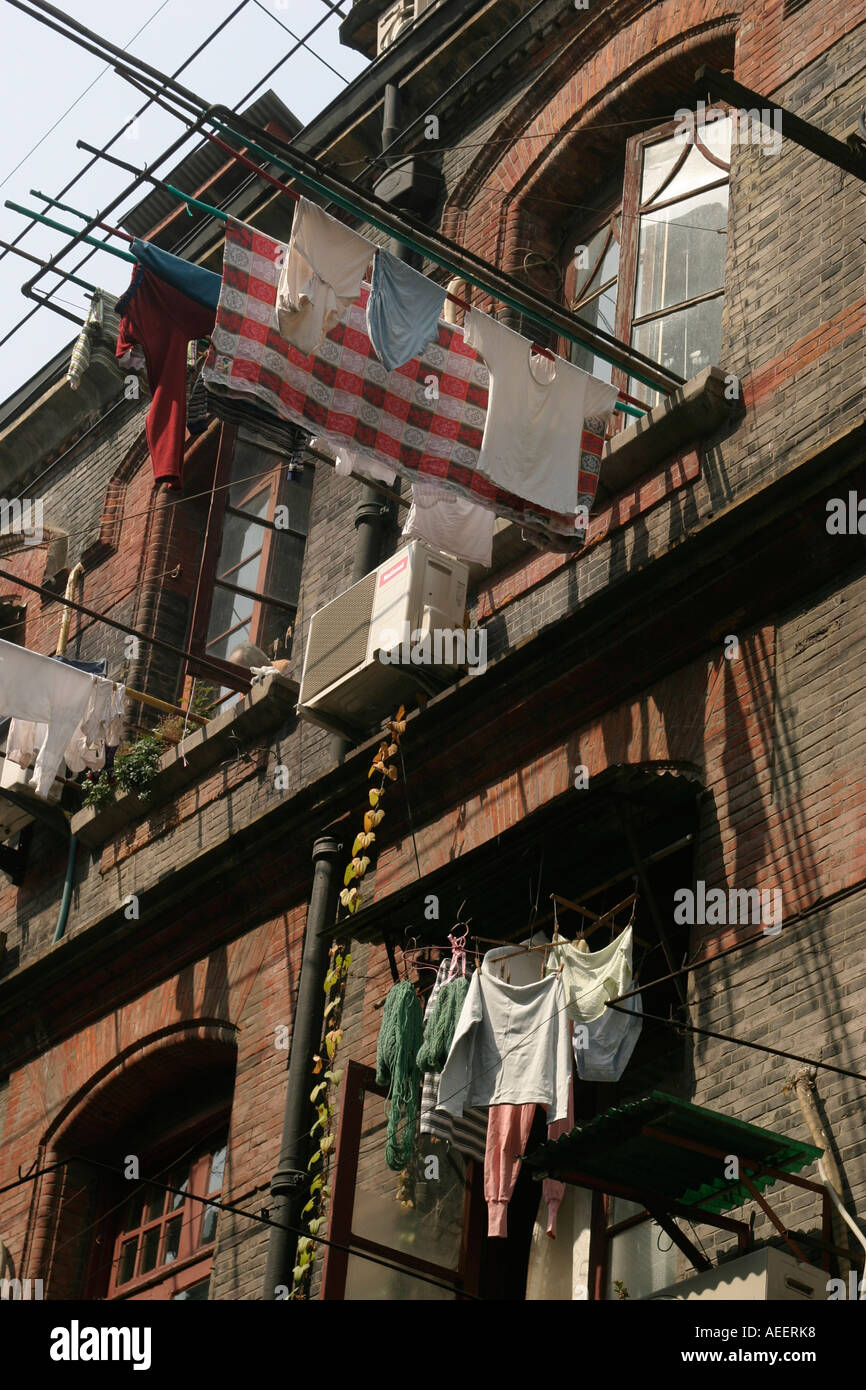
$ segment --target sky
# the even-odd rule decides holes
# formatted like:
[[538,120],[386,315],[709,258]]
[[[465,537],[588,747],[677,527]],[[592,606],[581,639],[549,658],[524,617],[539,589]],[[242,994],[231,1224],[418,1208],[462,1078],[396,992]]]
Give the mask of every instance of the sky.
[[[0,0],[0,118],[6,138],[0,142],[0,239],[11,243],[27,224],[25,218],[1,205],[8,199],[77,227],[82,222],[33,198],[31,188],[95,215],[131,180],[125,172],[101,160],[63,197],[59,191],[91,158],[75,147],[78,138],[101,148],[134,114],[145,98],[103,62],[42,25],[6,0]],[[322,0],[249,0],[239,14],[177,79],[206,100],[235,107],[295,42],[283,25],[301,38],[324,16],[326,21],[309,40],[310,50],[301,47],[251,100],[269,88],[306,125],[368,64],[360,54],[339,44],[339,19]],[[64,13],[165,73],[172,73],[238,5],[239,0],[145,0],[133,7],[114,0],[65,0]],[[77,335],[77,326],[44,307],[0,347],[0,402],[4,401]],[[110,150],[138,167],[149,163],[182,132],[181,123],[158,108],[151,108]],[[0,339],[35,305],[21,294],[21,286],[38,268],[17,255],[0,253]],[[83,279],[120,294],[129,281],[130,264],[99,250],[79,273]],[[63,233],[37,225],[19,245],[44,260],[63,245]],[[86,292],[66,282],[58,286],[55,301],[84,317]],[[143,195],[139,191],[107,218],[116,225]],[[83,253],[76,250],[62,264],[70,270]],[[56,276],[45,276],[39,288],[59,285]],[[178,160],[195,147],[193,140],[179,152]],[[352,0],[340,0],[341,11],[348,13]]]

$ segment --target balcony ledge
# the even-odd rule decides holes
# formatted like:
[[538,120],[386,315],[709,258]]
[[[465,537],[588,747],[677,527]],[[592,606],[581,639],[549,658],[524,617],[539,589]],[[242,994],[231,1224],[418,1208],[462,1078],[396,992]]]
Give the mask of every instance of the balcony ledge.
[[690,445],[713,434],[725,423],[742,413],[741,396],[734,400],[726,399],[726,386],[736,378],[711,365],[608,442],[602,455],[600,483],[606,495],[612,496],[626,489],[651,468]]
[[71,819],[70,830],[84,845],[94,849],[121,832],[124,828],[175,796],[220,763],[235,757],[240,747],[255,737],[268,732],[293,719],[299,691],[297,683],[276,673],[253,685],[247,696],[231,709],[213,719],[162,755],[159,769],[146,800],[140,800],[136,793],[127,793],[101,808],[86,807]]

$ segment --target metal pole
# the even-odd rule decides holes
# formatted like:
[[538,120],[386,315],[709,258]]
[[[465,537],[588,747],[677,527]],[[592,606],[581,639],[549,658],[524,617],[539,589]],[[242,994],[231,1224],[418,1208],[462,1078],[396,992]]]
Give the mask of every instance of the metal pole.
[[[270,1218],[282,1227],[298,1227],[307,1195],[311,1105],[309,1100],[314,1056],[320,1044],[325,998],[322,986],[328,961],[329,941],[324,931],[335,920],[338,890],[337,858],[342,847],[331,835],[318,838],[313,845],[314,876],[305,932],[304,947],[293,1023],[282,1139],[278,1165],[270,1184],[273,1203]],[[286,1229],[274,1229],[270,1235],[263,1295],[265,1301],[279,1299],[281,1287],[291,1290],[297,1236]]]

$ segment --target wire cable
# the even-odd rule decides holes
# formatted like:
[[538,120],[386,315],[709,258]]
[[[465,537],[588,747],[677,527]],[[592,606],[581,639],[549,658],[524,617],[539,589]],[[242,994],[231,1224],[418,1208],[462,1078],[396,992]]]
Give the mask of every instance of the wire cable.
[[[63,122],[72,111],[104,76],[108,72],[112,70],[112,66],[109,62],[104,68],[62,114],[54,122],[45,133],[19,161],[0,182],[0,190],[4,186],[43,143]],[[170,0],[162,0],[162,2],[146,22],[131,37],[124,46],[125,51],[136,40],[170,2]]]
[[[479,1301],[477,1296],[444,1281],[435,1279],[412,1267],[383,1259],[370,1253],[277,1221],[263,1215],[248,1211],[234,1203],[224,1202],[214,1198],[203,1197],[151,1178],[141,1177],[140,1182],[197,1203],[246,1218],[258,1224],[283,1231],[322,1246],[335,1249],[351,1256],[453,1293],[459,1297]],[[125,1176],[123,1169],[82,1155],[72,1155],[22,1176],[18,1180],[0,1189],[0,1195],[54,1171],[58,1168],[76,1162],[108,1172],[118,1177]]]

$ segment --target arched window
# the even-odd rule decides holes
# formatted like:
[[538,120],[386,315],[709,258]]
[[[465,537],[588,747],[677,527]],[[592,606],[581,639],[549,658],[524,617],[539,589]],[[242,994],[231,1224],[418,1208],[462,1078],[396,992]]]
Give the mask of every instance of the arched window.
[[195,1198],[217,1198],[223,1188],[227,1154],[225,1132],[215,1137],[183,1152],[173,1161],[166,1163],[166,1155],[172,1148],[153,1151],[141,1169],[148,1174],[162,1172],[161,1185],[144,1181],[136,1185],[121,1209],[113,1241],[108,1290],[108,1298],[145,1299],[207,1299],[217,1226],[218,1208]]
[[[568,240],[572,258],[565,285],[568,306],[587,323],[607,331],[688,380],[708,366],[720,363],[731,139],[731,120],[719,109],[686,121],[682,117],[628,139],[622,176],[598,196],[593,212],[582,214]],[[607,364],[588,349],[574,346],[571,356],[577,364],[602,379],[611,380],[648,405],[657,404],[659,394]]]

